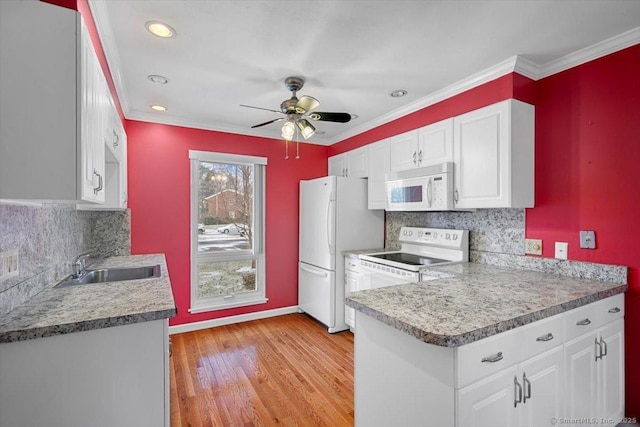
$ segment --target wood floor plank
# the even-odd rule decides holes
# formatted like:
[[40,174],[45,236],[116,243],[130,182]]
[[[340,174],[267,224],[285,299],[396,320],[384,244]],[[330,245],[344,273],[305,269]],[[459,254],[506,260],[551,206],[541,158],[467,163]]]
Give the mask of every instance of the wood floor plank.
[[170,362],[170,411],[172,427],[237,426],[249,427],[268,426],[352,426],[354,421],[353,394],[353,335],[349,332],[328,335],[327,328],[303,313],[282,316],[180,334],[172,335],[173,353]]

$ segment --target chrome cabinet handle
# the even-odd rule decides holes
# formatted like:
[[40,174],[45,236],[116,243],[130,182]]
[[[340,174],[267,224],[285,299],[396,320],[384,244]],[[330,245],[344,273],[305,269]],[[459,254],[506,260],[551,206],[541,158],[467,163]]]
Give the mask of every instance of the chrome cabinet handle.
[[496,354],[482,358],[481,361],[483,363],[487,362],[492,363],[498,362],[499,361],[503,359],[503,355],[502,352],[501,352],[496,353]]
[[609,308],[608,313],[617,313],[621,311],[620,308],[616,307],[610,309]]
[[458,190],[459,189],[455,189],[454,194],[454,202],[456,202],[457,203],[459,199]]
[[523,390],[517,379],[517,376],[514,376],[514,408],[516,408],[518,403],[522,403],[523,395]]
[[602,347],[600,342],[599,342],[597,337],[593,339],[595,340],[595,346],[597,347],[595,350],[596,355],[595,356],[595,360],[596,362],[603,357],[602,351]]
[[117,131],[113,130],[113,134],[115,138],[114,143],[113,141],[113,146],[114,148],[118,146],[119,144],[119,135],[115,132]]
[[527,400],[531,398],[531,384],[530,380],[526,378],[526,373],[523,373],[523,384],[525,389],[524,396],[522,401],[523,405]]
[[601,359],[608,354],[608,349],[606,341],[605,342],[601,336],[600,339],[600,343],[603,349],[602,356],[601,354]]
[[418,163],[421,164],[422,162],[422,150],[420,150],[418,154]]
[[93,188],[94,194],[96,194],[103,189],[103,180],[102,175],[98,173],[96,169],[94,169],[93,174],[98,177],[98,186]]
[[582,320],[577,322],[576,325],[583,326],[585,326],[591,324],[591,321],[587,318],[586,318]]
[[349,175],[348,168],[345,168],[345,177],[348,177]]
[[417,163],[417,154],[414,150],[413,157],[413,162],[415,166]]
[[553,339],[555,337],[551,334],[553,333],[548,333],[545,335],[543,335],[536,338],[536,341],[543,342],[549,341]]

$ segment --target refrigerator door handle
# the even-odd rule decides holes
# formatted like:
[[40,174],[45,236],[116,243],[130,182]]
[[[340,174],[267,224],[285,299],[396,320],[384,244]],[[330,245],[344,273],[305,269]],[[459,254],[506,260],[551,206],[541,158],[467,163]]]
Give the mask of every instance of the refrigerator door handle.
[[305,264],[300,264],[300,268],[305,271],[312,274],[322,277],[327,277],[328,275],[328,273],[324,271],[319,271],[315,269],[310,268],[304,265]]
[[332,233],[335,237],[335,217],[333,214],[336,209],[332,209],[332,204],[336,201],[330,199],[327,205],[327,222],[326,226],[327,238],[330,254],[335,254],[335,242],[332,242]]

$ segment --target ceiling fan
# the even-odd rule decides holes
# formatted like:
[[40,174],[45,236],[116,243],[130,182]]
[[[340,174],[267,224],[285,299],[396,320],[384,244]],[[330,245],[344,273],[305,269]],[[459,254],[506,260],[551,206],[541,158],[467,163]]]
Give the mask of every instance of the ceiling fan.
[[317,112],[312,111],[319,106],[319,101],[311,96],[303,95],[298,100],[296,93],[304,86],[304,81],[301,77],[291,77],[285,78],[284,83],[288,90],[292,92],[292,97],[282,102],[280,106],[280,111],[241,104],[240,106],[245,107],[275,112],[284,116],[262,123],[250,127],[255,128],[271,124],[282,120],[286,120],[282,128],[282,137],[289,142],[293,139],[297,128],[306,140],[315,133],[315,128],[307,119],[318,121],[325,121],[343,123],[348,123],[351,119],[351,115],[347,113],[329,112]]

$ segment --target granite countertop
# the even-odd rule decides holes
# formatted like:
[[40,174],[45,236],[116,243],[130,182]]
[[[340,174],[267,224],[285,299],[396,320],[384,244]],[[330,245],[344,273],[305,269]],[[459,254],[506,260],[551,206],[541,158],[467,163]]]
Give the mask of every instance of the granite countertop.
[[176,310],[164,254],[112,256],[88,268],[115,267],[131,267],[160,264],[162,277],[127,281],[89,284],[56,288],[51,285],[20,306],[0,318],[0,343],[5,343],[57,335],[169,318],[175,315]]
[[627,291],[627,284],[596,281],[525,270],[514,269],[474,263],[465,263],[432,268],[430,272],[439,279],[355,292],[347,295],[346,304],[359,311],[425,342],[446,347],[456,347],[603,299]]

